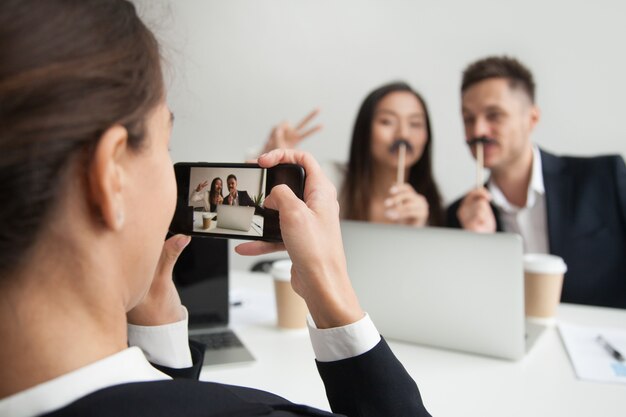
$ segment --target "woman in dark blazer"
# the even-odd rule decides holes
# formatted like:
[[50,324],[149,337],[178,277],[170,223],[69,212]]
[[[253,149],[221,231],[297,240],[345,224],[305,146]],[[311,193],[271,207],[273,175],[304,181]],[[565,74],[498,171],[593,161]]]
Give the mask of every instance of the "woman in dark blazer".
[[[157,42],[127,0],[6,0],[0,3],[0,225],[0,338],[0,415],[23,416],[47,415],[54,416],[177,416],[326,415],[330,413],[295,404],[272,394],[248,388],[198,382],[202,348],[187,345],[187,315],[170,277],[174,261],[190,240],[180,234],[163,243],[176,203],[176,185],[168,149],[172,115],[167,107]],[[361,308],[348,279],[341,241],[335,191],[310,155],[296,152],[276,151],[258,159],[261,166],[270,167],[282,162],[303,165],[307,178],[304,202],[287,189],[278,187],[265,201],[265,206],[279,211],[284,244],[251,242],[238,246],[238,253],[251,255],[286,249],[294,263],[292,286],[306,300],[314,325],[309,330],[317,339],[317,362],[333,411],[347,415],[376,416],[427,415],[417,388]],[[343,353],[324,353],[323,347],[341,345]],[[154,210],[145,211],[145,201],[151,201]]]

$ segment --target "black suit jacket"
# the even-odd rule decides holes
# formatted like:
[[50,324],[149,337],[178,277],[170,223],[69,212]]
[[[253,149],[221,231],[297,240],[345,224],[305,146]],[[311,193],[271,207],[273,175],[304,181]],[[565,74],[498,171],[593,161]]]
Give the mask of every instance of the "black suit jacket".
[[[330,416],[337,415],[290,402],[274,394],[249,388],[197,381],[201,369],[204,349],[200,346],[191,344],[194,367],[181,370],[157,367],[176,378],[172,380],[121,384],[94,392],[61,409],[45,415],[51,417],[85,416],[102,417],[148,416],[157,417],[198,416],[220,417],[231,416]],[[363,355],[335,362],[316,362],[325,385],[330,405],[335,412],[347,416],[430,416],[423,405],[417,386],[391,351],[382,338],[377,346]]]
[[[239,206],[253,206],[255,205],[253,201],[245,190],[238,190],[238,194]],[[223,204],[225,204],[229,205],[231,200],[231,196],[229,193],[224,199]]]
[[[587,158],[575,157],[559,157],[541,150],[541,156],[545,190],[549,247],[550,252],[563,258],[568,268],[565,277],[561,301],[582,304],[626,308],[626,167],[622,158],[616,155]],[[448,226],[461,228],[456,214],[461,202],[460,198],[447,209]],[[503,231],[498,209],[492,205],[497,224],[497,231]]]

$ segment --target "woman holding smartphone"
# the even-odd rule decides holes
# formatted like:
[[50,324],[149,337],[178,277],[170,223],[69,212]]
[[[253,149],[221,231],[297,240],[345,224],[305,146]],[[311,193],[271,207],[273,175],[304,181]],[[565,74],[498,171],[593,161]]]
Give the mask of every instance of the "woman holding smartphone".
[[[99,416],[258,415],[329,415],[291,402],[272,394],[246,388],[198,382],[203,350],[187,343],[187,317],[171,278],[173,264],[190,239],[182,234],[162,242],[175,209],[176,187],[168,146],[173,117],[167,107],[157,41],[137,16],[133,4],[124,0],[4,0],[0,6],[0,148],[0,302],[0,415],[25,416],[95,415]],[[314,325],[309,326],[318,364],[333,411],[347,415],[427,415],[417,388],[361,308],[348,279],[342,247],[334,189],[310,155],[292,151],[275,151],[258,159],[261,166],[270,167],[283,162],[301,164],[307,171],[304,201],[295,197],[286,186],[276,186],[264,204],[279,211],[284,243],[250,242],[237,247],[241,254],[257,254],[286,248],[293,261],[292,286],[306,300]],[[153,210],[145,211],[145,201],[152,201]]]
[[[420,94],[404,82],[394,82],[375,89],[363,101],[357,115],[352,135],[348,165],[339,168],[340,174],[339,198],[342,216],[347,219],[386,223],[397,223],[417,226],[444,226],[444,212],[439,191],[432,172],[432,130],[427,106]],[[294,128],[285,122],[274,127],[265,145],[266,150],[278,147],[293,148],[304,138],[320,130],[321,126],[309,127],[309,122],[320,112],[316,109]],[[406,143],[406,157],[402,168],[397,167],[400,162],[399,153],[393,144],[399,141]],[[403,183],[398,183],[398,169],[402,171]]]

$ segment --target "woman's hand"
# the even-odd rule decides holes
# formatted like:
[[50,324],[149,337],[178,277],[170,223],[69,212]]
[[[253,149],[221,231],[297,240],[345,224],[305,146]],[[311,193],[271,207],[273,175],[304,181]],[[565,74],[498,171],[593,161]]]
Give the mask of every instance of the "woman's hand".
[[211,199],[211,204],[218,205],[223,203],[223,200],[224,198],[218,194],[215,194]]
[[305,138],[322,129],[322,125],[318,124],[312,127],[308,127],[309,122],[319,114],[320,110],[318,109],[314,109],[298,123],[296,127],[292,127],[289,122],[283,122],[273,128],[268,139],[267,140],[263,152],[268,152],[274,149],[292,149]]
[[339,223],[339,208],[335,189],[312,156],[303,152],[283,149],[270,152],[259,157],[258,161],[261,166],[267,168],[283,163],[292,163],[300,165],[305,169],[306,177],[304,192],[304,201],[297,198],[287,185],[279,185],[273,188],[265,200],[264,207],[278,210],[283,243],[257,242],[248,242],[235,247],[238,253],[244,255],[256,255],[286,249],[293,263],[291,281],[292,286],[297,293],[303,297],[318,328],[337,327],[355,322],[362,318],[364,314],[352,287],[348,276]]
[[385,216],[389,219],[395,222],[410,225],[417,227],[422,227],[426,225],[429,217],[429,206],[426,198],[422,195],[417,193],[413,187],[407,183],[394,185],[390,190],[390,196],[384,201],[385,209]]
[[196,192],[200,192],[204,190],[208,185],[209,184],[208,180],[206,180],[203,182],[198,184],[196,188],[195,189]]
[[143,298],[134,308],[127,312],[127,319],[130,324],[146,326],[154,326],[177,322],[184,318],[184,311],[178,293],[172,280],[172,274],[174,265],[180,254],[189,243],[191,239],[189,236],[181,235],[176,235],[165,241],[163,248],[152,283],[150,288]]

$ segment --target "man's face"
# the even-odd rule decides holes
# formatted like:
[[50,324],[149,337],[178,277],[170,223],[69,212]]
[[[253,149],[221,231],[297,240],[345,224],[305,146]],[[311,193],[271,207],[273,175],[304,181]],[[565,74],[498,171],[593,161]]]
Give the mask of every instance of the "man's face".
[[[530,135],[539,119],[539,112],[526,93],[519,87],[510,87],[509,80],[502,78],[491,78],[470,86],[462,95],[462,113],[465,130],[466,140],[483,136],[495,140],[484,145],[484,166],[495,171],[504,170],[516,163],[531,146]],[[471,151],[476,158],[474,146]]]
[[227,184],[229,192],[232,194],[235,192],[236,192],[237,186],[237,181],[233,178],[231,178],[227,180]]

